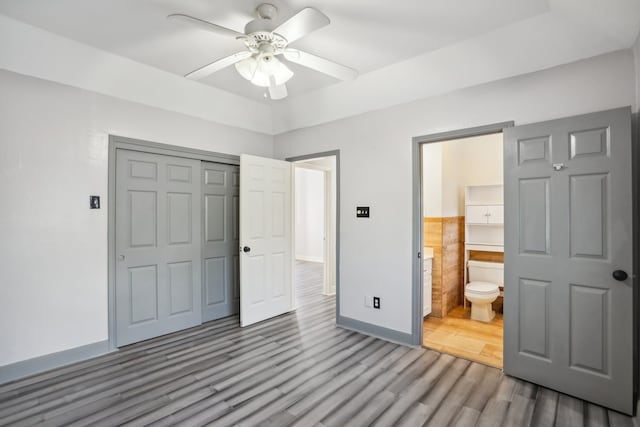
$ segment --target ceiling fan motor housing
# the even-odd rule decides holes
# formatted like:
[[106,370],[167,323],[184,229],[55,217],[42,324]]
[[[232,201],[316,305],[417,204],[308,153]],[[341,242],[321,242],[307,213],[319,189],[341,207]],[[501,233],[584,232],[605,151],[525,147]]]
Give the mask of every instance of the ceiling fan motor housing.
[[287,47],[288,43],[286,39],[278,34],[266,31],[256,31],[258,32],[249,33],[243,40],[248,49],[255,53],[265,52],[265,51],[270,49],[273,54],[279,54]]
[[245,34],[250,35],[257,32],[271,32],[276,28],[275,21],[277,14],[277,8],[270,4],[265,3],[258,6],[256,10],[257,19],[248,22],[245,27]]

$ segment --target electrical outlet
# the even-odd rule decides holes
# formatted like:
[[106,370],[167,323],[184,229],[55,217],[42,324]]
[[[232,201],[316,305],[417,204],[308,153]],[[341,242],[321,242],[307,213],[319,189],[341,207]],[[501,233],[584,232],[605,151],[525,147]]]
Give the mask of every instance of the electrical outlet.
[[373,308],[378,309],[380,309],[380,297],[373,297]]
[[365,307],[371,308],[373,304],[372,299],[373,298],[369,296],[365,296],[365,303],[364,301]]

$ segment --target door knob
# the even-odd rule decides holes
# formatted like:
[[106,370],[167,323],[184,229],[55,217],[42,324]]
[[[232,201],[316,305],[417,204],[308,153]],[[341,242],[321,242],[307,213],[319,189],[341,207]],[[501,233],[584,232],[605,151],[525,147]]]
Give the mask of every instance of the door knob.
[[628,274],[625,271],[621,270],[617,270],[612,273],[613,278],[618,281],[623,281],[627,279],[628,278]]
[[118,258],[119,261],[123,261],[125,260],[125,256],[123,255],[119,255]]
[[246,246],[243,247],[243,252],[247,253],[250,252],[251,248],[250,250],[250,247]]

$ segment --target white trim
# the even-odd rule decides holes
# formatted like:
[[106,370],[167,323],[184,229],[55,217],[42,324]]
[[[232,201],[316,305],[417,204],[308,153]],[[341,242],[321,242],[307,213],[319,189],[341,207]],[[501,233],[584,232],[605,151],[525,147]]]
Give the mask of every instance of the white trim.
[[324,262],[321,257],[317,257],[302,255],[295,255],[295,259],[300,261],[311,262],[320,263],[324,263]]

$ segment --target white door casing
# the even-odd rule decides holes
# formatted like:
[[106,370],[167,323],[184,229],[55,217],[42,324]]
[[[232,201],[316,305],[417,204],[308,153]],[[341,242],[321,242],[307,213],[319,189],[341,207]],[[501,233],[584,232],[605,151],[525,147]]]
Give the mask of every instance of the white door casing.
[[[631,133],[630,108],[613,110],[505,129],[505,285],[504,318],[505,332],[504,365],[505,373],[629,414],[633,413],[633,255]],[[623,271],[628,275],[626,279],[618,272]]]
[[240,161],[240,319],[242,327],[294,310],[293,267],[292,174],[292,164],[288,162],[241,154]]

